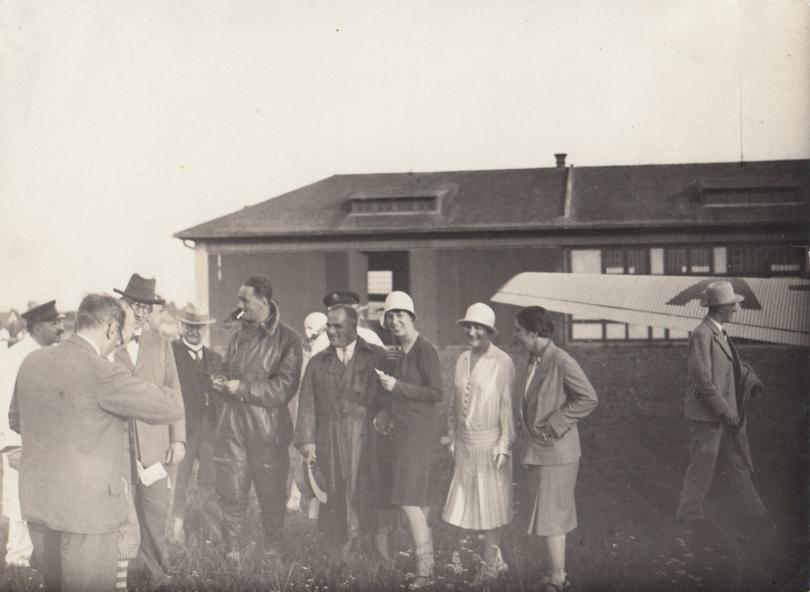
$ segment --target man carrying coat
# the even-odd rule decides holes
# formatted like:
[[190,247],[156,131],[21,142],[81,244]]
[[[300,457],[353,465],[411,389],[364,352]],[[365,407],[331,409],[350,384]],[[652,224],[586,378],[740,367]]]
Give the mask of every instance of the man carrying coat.
[[373,456],[371,448],[373,436],[371,422],[382,401],[383,391],[375,370],[389,370],[385,350],[360,338],[357,331],[358,315],[353,306],[333,306],[328,312],[327,331],[330,347],[316,355],[307,366],[301,387],[295,443],[308,460],[316,459],[326,481],[328,499],[320,513],[319,524],[332,542],[345,544],[341,550],[345,558],[362,531],[373,532],[377,506],[374,493]]
[[683,522],[694,523],[704,520],[704,502],[715,475],[715,470],[719,461],[721,468],[720,476],[739,499],[741,511],[753,517],[763,516],[765,510],[752,479],[752,465],[746,430],[743,401],[746,397],[746,384],[760,386],[749,367],[741,362],[738,352],[723,326],[735,316],[743,297],[734,293],[732,284],[726,280],[708,283],[700,305],[708,307],[708,314],[690,336],[688,348],[688,367],[689,385],[685,398],[685,417],[691,421],[690,456],[676,517]]
[[183,416],[182,400],[178,391],[138,380],[122,367],[104,358],[123,342],[133,322],[116,299],[106,295],[88,295],[80,303],[75,324],[76,334],[58,345],[35,351],[26,358],[19,372],[9,417],[10,427],[21,434],[23,446],[20,470],[20,494],[23,517],[28,523],[43,573],[46,591],[79,592],[109,591],[115,588],[118,528],[127,521],[126,475],[130,470],[125,454],[128,420],[132,418],[153,424],[169,424]]
[[[133,420],[130,431],[130,446],[139,475],[148,470],[167,475],[154,481],[140,477],[134,488],[134,501],[140,527],[140,546],[136,560],[138,566],[146,569],[148,579],[157,584],[165,582],[168,578],[168,546],[166,527],[178,464],[184,459],[186,443],[185,421],[182,417],[167,427]],[[132,337],[115,355],[115,361],[125,367],[135,378],[170,389],[180,395],[180,385],[173,351],[169,340],[150,329],[149,318],[155,307],[164,304],[155,294],[155,279],[146,279],[136,273],[132,275],[124,290],[114,289],[129,305],[134,313],[135,327]]]

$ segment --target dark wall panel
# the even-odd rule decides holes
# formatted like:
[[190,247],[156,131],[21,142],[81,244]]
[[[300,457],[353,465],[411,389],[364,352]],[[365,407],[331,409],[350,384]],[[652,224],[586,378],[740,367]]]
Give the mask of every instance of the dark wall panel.
[[438,304],[438,342],[443,345],[463,344],[463,337],[455,321],[464,316],[467,306],[477,301],[486,302],[492,306],[496,313],[497,327],[500,333],[500,343],[508,343],[511,338],[511,329],[516,307],[488,302],[489,298],[508,280],[518,273],[529,271],[548,272],[558,272],[563,270],[563,250],[558,248],[503,248],[499,249],[443,250],[438,252],[437,272]]
[[236,327],[225,328],[221,321],[237,304],[237,293],[244,280],[251,275],[262,275],[269,278],[273,284],[274,298],[280,307],[282,320],[300,334],[303,332],[303,320],[310,312],[323,309],[322,299],[327,289],[326,258],[325,253],[275,253],[271,254],[235,254],[211,255],[209,259],[210,305],[211,313],[219,322],[211,327],[211,342],[213,346],[224,346]]

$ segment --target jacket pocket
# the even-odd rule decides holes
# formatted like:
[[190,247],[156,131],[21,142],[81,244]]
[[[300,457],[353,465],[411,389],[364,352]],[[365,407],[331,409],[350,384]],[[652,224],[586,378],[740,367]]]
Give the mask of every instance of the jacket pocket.
[[109,490],[109,494],[115,496],[122,495],[126,490],[126,481],[124,477],[120,475],[110,478],[108,482]]

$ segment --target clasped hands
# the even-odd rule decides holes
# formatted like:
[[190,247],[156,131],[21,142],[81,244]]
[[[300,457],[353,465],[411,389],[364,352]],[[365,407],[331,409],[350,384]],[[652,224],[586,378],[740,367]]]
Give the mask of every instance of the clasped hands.
[[226,392],[230,394],[235,394],[239,387],[240,381],[236,379],[228,379],[222,375],[217,375],[212,378],[212,385],[215,390],[222,392]]

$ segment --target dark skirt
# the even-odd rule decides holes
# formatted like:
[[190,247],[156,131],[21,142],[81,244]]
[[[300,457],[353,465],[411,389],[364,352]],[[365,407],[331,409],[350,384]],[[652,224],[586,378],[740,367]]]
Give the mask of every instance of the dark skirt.
[[391,504],[399,506],[429,506],[431,502],[431,490],[430,486],[431,464],[434,442],[431,431],[425,430],[414,430],[406,428],[396,428],[392,434],[393,462],[393,474]]

